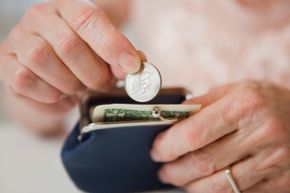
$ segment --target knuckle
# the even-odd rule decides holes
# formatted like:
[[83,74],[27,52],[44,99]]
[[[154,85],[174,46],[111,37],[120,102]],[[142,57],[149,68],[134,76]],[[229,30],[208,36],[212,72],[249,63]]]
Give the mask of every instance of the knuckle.
[[287,163],[288,163],[290,159],[290,149],[285,147],[281,147],[277,150],[276,154],[277,152],[276,163],[282,164]]
[[24,25],[25,26],[30,29],[35,22],[36,21],[40,22],[47,21],[48,17],[51,13],[50,8],[51,7],[50,2],[45,2],[41,3],[38,3],[34,4],[28,9],[26,11],[22,18],[20,19],[20,23]]
[[14,26],[10,32],[8,36],[8,39],[12,40],[12,41],[18,38],[22,33],[22,29],[20,24],[18,24]]
[[260,164],[257,168],[258,171],[262,171],[263,172],[267,171],[269,173],[277,173],[279,168],[289,164],[290,156],[290,151],[288,148],[284,147],[278,147],[280,148],[276,148],[275,151],[272,152],[267,154],[267,156]]
[[246,104],[245,107],[246,109],[244,110],[253,111],[257,110],[265,106],[266,102],[266,98],[259,89],[259,88],[260,87],[251,85],[247,85],[243,88],[242,93],[242,99],[244,104]]
[[[113,25],[109,28],[108,27],[106,33],[101,33],[97,34],[96,39],[98,40],[98,44],[106,47],[108,45],[118,45],[122,39],[121,35]],[[113,50],[109,49],[104,49],[102,52],[102,56],[105,58],[114,58],[116,57],[116,53]]]
[[75,35],[71,33],[72,34],[66,34],[66,37],[62,38],[59,42],[58,46],[62,53],[66,54],[70,53],[79,48],[80,44],[81,46],[79,38]]
[[38,3],[33,5],[26,11],[26,12],[25,16],[29,18],[35,18],[33,17],[38,16],[40,15],[44,12],[45,6],[46,5],[42,3]]
[[35,80],[35,77],[32,72],[25,68],[18,70],[16,73],[13,85],[13,91],[17,93],[21,93],[26,92],[24,91],[32,85]]
[[38,43],[33,46],[32,47],[26,54],[26,58],[28,63],[41,63],[42,60],[43,62],[43,58],[47,57],[49,54],[50,50],[48,45],[43,41],[39,41]]
[[268,159],[270,160],[269,163],[269,167],[271,166],[284,165],[284,164],[289,162],[290,156],[290,150],[288,148],[284,147],[279,147],[281,148],[277,148],[277,150],[273,153],[272,154]]
[[103,74],[98,77],[92,77],[90,81],[89,81],[87,85],[90,89],[95,90],[99,90],[103,89],[107,87],[111,84],[111,80],[109,74],[104,72]]
[[278,118],[273,117],[271,118],[270,118],[265,122],[264,131],[263,130],[264,136],[262,136],[263,139],[268,141],[271,142],[283,142],[286,140],[287,140],[288,135],[287,134],[287,130],[285,126],[283,124]]
[[216,167],[215,163],[210,154],[203,151],[199,151],[197,152],[192,154],[191,156],[192,161],[194,164],[195,170],[199,173],[203,175],[211,175],[216,171]]
[[88,27],[90,23],[95,22],[95,20],[99,18],[99,16],[102,12],[97,6],[93,5],[89,6],[86,6],[80,9],[80,10],[75,16],[73,19],[73,27],[78,31],[82,31],[86,29]]

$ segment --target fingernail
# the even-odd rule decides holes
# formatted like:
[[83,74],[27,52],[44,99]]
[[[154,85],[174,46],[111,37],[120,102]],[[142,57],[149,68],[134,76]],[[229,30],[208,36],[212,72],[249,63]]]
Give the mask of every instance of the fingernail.
[[146,56],[142,51],[138,50],[137,53],[138,51],[138,55],[139,55],[142,62],[147,62],[147,57]]
[[160,157],[159,156],[156,151],[152,150],[151,149],[150,155],[153,161],[157,162],[161,162],[162,161]]
[[163,183],[168,183],[168,182],[165,175],[164,176],[164,172],[161,170],[163,169],[159,170],[158,175],[159,180]]
[[140,58],[137,57],[132,55],[132,54],[127,53],[123,53],[120,57],[120,65],[126,73],[135,73],[139,71],[141,67],[141,62]]

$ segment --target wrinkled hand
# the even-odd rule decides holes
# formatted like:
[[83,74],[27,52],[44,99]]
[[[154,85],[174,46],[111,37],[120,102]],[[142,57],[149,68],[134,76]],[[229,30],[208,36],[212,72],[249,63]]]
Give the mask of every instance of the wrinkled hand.
[[35,5],[29,9],[21,20],[14,28],[0,47],[0,76],[3,83],[7,89],[7,94],[12,97],[17,97],[17,102],[22,101],[20,106],[26,106],[30,110],[34,108],[34,113],[38,112],[42,114],[46,111],[52,115],[59,119],[61,114],[64,114],[76,105],[78,99],[77,95],[82,92],[87,88],[100,91],[108,90],[114,83],[115,77],[122,78],[125,73],[133,73],[139,70],[140,66],[140,59],[136,50],[126,38],[120,33],[97,5],[89,0],[55,0]]
[[69,95],[73,95],[84,89],[84,87],[96,90],[104,89],[112,84],[111,70],[107,64],[111,65],[113,72],[131,72],[136,72],[140,67],[138,53],[123,35],[119,33],[102,11],[94,4],[87,0],[83,1],[57,0],[51,2],[34,5],[25,15],[20,22],[12,31],[3,46],[1,54],[1,76],[4,82],[15,92],[41,102],[50,103],[56,102],[64,94]]
[[165,162],[159,173],[160,178],[163,182],[172,184],[184,188],[187,192],[194,193],[220,193],[233,192],[225,178],[224,171],[230,165],[232,169],[232,174],[240,190],[244,193],[290,193],[290,91],[279,87],[269,83],[247,81],[237,84],[233,84],[220,87],[214,89],[205,95],[186,102],[188,103],[201,104],[204,106],[202,110],[188,119],[178,123],[168,130],[158,136],[154,143],[151,155],[154,160],[160,162]]

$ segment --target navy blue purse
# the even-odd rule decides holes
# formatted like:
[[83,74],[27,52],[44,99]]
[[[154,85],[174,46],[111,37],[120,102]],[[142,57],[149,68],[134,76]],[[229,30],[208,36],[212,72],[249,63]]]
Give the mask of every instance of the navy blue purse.
[[[91,94],[83,100],[81,108],[81,119],[79,123],[68,137],[62,149],[61,156],[64,167],[72,180],[78,188],[84,191],[94,193],[119,193],[138,192],[169,189],[174,187],[161,183],[158,179],[157,174],[160,164],[154,163],[151,159],[149,154],[154,138],[161,132],[171,126],[169,125],[124,127],[113,128],[102,130],[98,130],[85,134],[81,134],[81,128],[91,123],[90,114],[91,108],[98,105],[116,103],[124,103],[137,104],[125,94],[123,90],[119,89],[109,94]],[[176,88],[178,89],[163,89],[156,98],[147,104],[179,104],[185,100],[185,90]]]

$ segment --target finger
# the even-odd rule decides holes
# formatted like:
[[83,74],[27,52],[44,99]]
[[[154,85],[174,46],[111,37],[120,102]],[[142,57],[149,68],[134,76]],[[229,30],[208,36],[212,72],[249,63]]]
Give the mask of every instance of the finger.
[[30,108],[28,109],[32,109],[32,112],[37,113],[37,117],[44,117],[44,118],[43,122],[45,119],[54,119],[52,120],[58,119],[62,120],[64,116],[66,116],[69,111],[75,107],[78,103],[80,99],[76,96],[64,96],[54,103],[50,103],[48,104],[39,102],[25,96],[17,94],[14,92],[9,91],[9,88],[7,94],[7,95],[12,97],[17,100],[12,101],[15,103],[19,103],[19,105],[26,106]]
[[[273,174],[281,173],[281,168],[280,163],[284,162],[288,159],[289,155],[288,150],[282,149],[278,149],[275,147],[270,147],[265,149],[254,156],[248,158],[235,164],[231,168],[231,172],[234,179],[240,191],[246,190],[252,187],[261,182],[269,176],[273,176]],[[231,192],[231,188],[225,177],[224,171],[219,171],[212,175],[204,178],[197,181],[193,181],[186,186],[187,192]]]
[[23,65],[18,62],[15,55],[6,55],[3,60],[0,72],[1,77],[5,85],[6,85],[16,93],[33,99],[40,102],[49,103],[54,103],[59,100],[62,95],[60,91],[48,84],[37,76]]
[[226,85],[220,86],[210,90],[209,92],[204,95],[196,97],[193,98],[184,102],[184,104],[201,104],[203,108],[215,102],[221,98],[232,88],[234,84],[228,84]]
[[[264,180],[260,182],[254,186],[249,188],[250,189],[245,190],[244,193],[274,193],[272,192],[279,193],[284,193],[287,191],[280,192],[280,191],[278,192],[276,188],[274,190],[272,186],[271,188],[270,185],[268,181]],[[289,185],[288,183],[287,187],[288,185],[287,190],[289,189]]]
[[[239,128],[239,119],[247,113],[242,109],[241,104],[229,95],[224,97],[216,102],[201,110],[187,119],[180,122],[176,124],[172,127],[166,131],[162,133],[156,138],[151,152],[151,156],[155,161],[164,162],[172,161],[180,156],[192,151],[199,149],[228,134],[233,132]],[[236,101],[230,104],[228,101]]]
[[[123,70],[118,66],[111,66],[111,70],[115,77],[116,77],[121,80],[123,80],[125,78],[125,74]],[[143,52],[139,51],[138,52],[138,53],[142,62],[146,62],[147,60],[146,56]]]
[[125,79],[125,75],[122,69],[116,66],[112,66],[111,68],[112,72],[116,78],[118,78],[120,80],[124,80]]
[[[25,27],[27,31],[31,31],[38,34],[48,42],[53,48],[58,56],[76,77],[85,85],[89,88],[94,90],[98,90],[107,89],[107,87],[111,87],[111,73],[108,65],[96,55],[86,43],[74,32],[70,28],[54,11],[52,8],[45,4],[41,4],[36,6],[30,11],[22,21],[23,27],[28,26],[27,23],[29,22],[31,23],[30,28]],[[30,20],[33,15],[37,19]],[[53,28],[55,30],[50,30]]]
[[[27,126],[27,128],[44,137],[54,137],[58,136],[58,137],[66,135],[68,130],[64,126],[63,120],[67,117],[67,113],[71,111],[77,104],[79,100],[76,96],[71,96],[63,97],[55,103],[49,104],[41,103],[34,100],[21,95],[16,94],[13,92],[9,92],[9,88],[7,90],[5,99],[7,100],[7,104],[13,103],[14,106],[18,106],[24,109],[26,114],[24,115],[20,113],[15,111],[11,108],[7,108],[11,115],[15,118],[21,123]],[[31,117],[37,117],[38,123],[36,126],[26,115],[27,113]],[[58,122],[60,124],[54,124]]]
[[[257,141],[255,135],[250,135],[254,128],[249,128],[246,130],[242,130],[229,135],[211,144],[210,144],[199,150],[189,153],[177,160],[164,165],[159,172],[159,175],[163,182],[173,184],[176,186],[183,186],[191,181],[194,181],[204,177],[209,176],[218,171],[240,160],[245,159],[249,155],[253,154],[255,152],[250,151],[255,147],[259,146],[259,143],[264,143],[260,141]],[[233,150],[233,146],[237,151]]]
[[129,73],[133,73],[138,72],[141,66],[141,62],[136,50],[124,35],[117,31],[116,29],[105,15],[95,4],[88,0],[82,1],[59,0],[54,2],[58,11],[61,16],[80,37],[87,42],[90,47],[104,60],[108,63],[112,65],[120,66],[125,72]]
[[[260,182],[268,175],[269,171],[265,170],[258,170],[261,159],[257,157],[253,157],[255,158],[250,158],[236,164],[231,168],[231,173],[240,191],[243,191],[251,187]],[[188,184],[185,188],[187,192],[191,193],[200,192],[214,192],[221,193],[232,192],[232,188],[227,180],[225,175],[224,170],[222,170],[210,176]]]
[[289,168],[287,168],[286,171],[279,171],[279,173],[272,178],[266,179],[260,182],[254,186],[244,191],[244,193],[284,193],[288,193],[289,191],[290,177]]
[[11,47],[15,52],[20,63],[24,64],[28,68],[35,74],[40,77],[54,87],[66,94],[71,95],[75,94],[82,90],[84,90],[84,86],[70,71],[60,60],[57,56],[54,51],[48,43],[40,37],[34,34],[28,33],[23,30],[19,26],[14,28],[9,38]]

